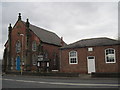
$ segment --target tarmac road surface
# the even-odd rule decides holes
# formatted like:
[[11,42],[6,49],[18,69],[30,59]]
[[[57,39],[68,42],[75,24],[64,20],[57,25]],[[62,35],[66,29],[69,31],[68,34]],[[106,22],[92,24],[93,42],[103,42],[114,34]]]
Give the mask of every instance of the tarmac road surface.
[[118,84],[118,78],[97,78],[83,77],[85,78],[79,77],[50,77],[44,76],[46,77],[42,76],[29,76],[13,75],[6,75],[1,78],[2,80],[2,88],[116,88],[120,87],[120,84]]

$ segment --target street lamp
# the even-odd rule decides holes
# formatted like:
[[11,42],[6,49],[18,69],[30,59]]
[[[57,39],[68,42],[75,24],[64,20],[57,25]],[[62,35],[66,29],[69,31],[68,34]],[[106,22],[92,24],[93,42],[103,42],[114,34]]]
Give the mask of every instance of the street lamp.
[[23,71],[22,70],[23,58],[23,42],[24,34],[20,34],[21,37],[22,35],[22,54],[21,65],[21,76]]

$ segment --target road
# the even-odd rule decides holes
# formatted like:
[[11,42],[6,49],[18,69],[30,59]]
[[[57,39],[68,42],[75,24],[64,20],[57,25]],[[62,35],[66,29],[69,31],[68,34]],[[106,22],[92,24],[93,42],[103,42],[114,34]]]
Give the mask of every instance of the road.
[[118,85],[120,88],[120,85],[118,83],[118,79],[116,78],[86,78],[70,77],[51,77],[35,76],[26,76],[16,75],[18,76],[14,75],[6,75],[2,77],[2,88],[118,88]]

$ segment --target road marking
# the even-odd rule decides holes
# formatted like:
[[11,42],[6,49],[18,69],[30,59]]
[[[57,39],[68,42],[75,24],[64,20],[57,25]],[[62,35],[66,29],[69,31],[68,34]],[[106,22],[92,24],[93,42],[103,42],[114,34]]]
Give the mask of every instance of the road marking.
[[2,80],[14,81],[16,80],[13,79],[4,79]]
[[83,86],[118,86],[118,84],[86,84],[74,83],[50,83],[53,84],[66,85],[70,85]]
[[34,83],[38,83],[45,84],[49,84],[62,85],[67,85],[80,86],[99,86],[104,87],[102,86],[109,87],[111,86],[116,87],[120,87],[120,84],[88,84],[84,83],[86,84],[80,83],[66,83],[52,82],[45,82],[35,81],[21,80],[8,79],[4,79],[2,80],[13,81],[21,82]]
[[20,82],[24,82],[24,80],[14,80]]

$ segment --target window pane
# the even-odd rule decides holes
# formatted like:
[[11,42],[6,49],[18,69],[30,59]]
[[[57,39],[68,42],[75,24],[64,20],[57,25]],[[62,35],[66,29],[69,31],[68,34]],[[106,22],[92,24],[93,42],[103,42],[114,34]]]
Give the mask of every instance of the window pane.
[[33,65],[36,65],[37,63],[37,58],[36,54],[33,54],[32,57],[32,61]]
[[75,57],[76,56],[76,52],[75,51],[71,51],[73,52],[70,52],[70,57]]
[[36,43],[37,42],[33,41],[32,46],[32,50],[35,51],[36,51],[37,47]]
[[19,53],[21,49],[21,45],[20,41],[17,41],[16,44],[16,52]]
[[114,50],[113,49],[111,53],[114,54]]
[[71,64],[74,64],[75,63],[76,65],[77,61],[77,52],[75,51],[71,51],[69,54],[69,59]]
[[107,49],[106,52],[106,61],[109,62],[115,62],[115,50],[113,49]]
[[70,61],[72,63],[77,63],[77,59],[75,58],[71,58]]
[[107,56],[109,52],[107,51],[109,50],[106,50],[106,54]]

